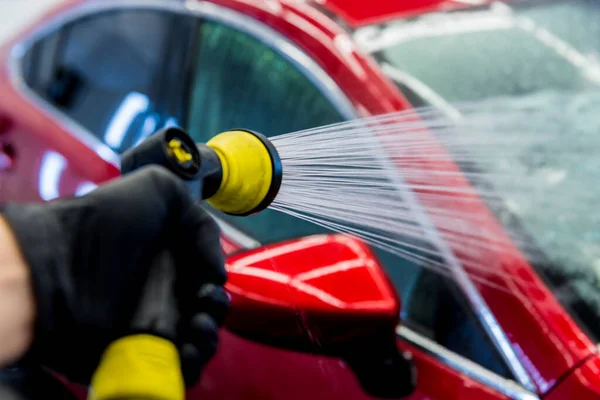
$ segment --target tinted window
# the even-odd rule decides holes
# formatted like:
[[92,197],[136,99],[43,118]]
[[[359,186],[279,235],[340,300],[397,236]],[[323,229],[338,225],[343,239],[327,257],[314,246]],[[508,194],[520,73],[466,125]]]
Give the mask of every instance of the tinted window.
[[63,112],[83,126],[116,151],[122,152],[166,123],[176,112],[168,103],[182,73],[174,65],[183,66],[184,47],[189,41],[193,19],[173,14],[139,10],[128,10],[100,14],[80,20],[66,26],[59,32],[36,44],[26,59],[25,71],[27,81],[32,88]]
[[456,284],[454,280],[427,269],[421,269],[413,283],[412,287],[403,298],[403,320],[405,325],[425,335],[439,344],[488,369],[499,375],[512,379],[511,373],[496,350],[474,314],[462,291]]
[[[217,133],[236,128],[252,129],[267,136],[271,136],[341,121],[341,116],[318,88],[289,61],[285,57],[254,38],[232,28],[212,22],[202,23],[197,35],[194,74],[191,87],[188,111],[187,129],[196,141],[205,142]],[[228,219],[263,243],[275,242],[326,231],[313,224],[270,210],[266,210],[257,215],[244,218]]]

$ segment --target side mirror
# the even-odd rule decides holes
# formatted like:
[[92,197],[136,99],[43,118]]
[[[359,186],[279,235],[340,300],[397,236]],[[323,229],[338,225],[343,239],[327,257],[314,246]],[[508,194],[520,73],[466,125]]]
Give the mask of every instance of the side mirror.
[[400,303],[394,289],[369,247],[359,240],[343,235],[319,235],[268,246],[231,257],[227,263],[229,277],[227,285],[232,305],[226,326],[230,331],[250,340],[285,349],[342,358],[352,368],[365,391],[373,396],[397,398],[407,396],[415,389],[415,373],[410,356],[398,351],[395,331],[399,321]]

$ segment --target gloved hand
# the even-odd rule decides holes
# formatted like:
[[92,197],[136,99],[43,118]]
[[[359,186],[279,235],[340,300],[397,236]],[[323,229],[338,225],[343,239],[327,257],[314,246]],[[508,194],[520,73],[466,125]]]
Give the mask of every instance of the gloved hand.
[[192,201],[183,182],[162,167],[150,166],[109,183],[82,197],[65,199],[43,204],[7,204],[3,212],[17,239],[30,268],[37,309],[37,323],[34,341],[29,356],[76,382],[88,384],[106,346],[116,339],[138,330],[154,330],[153,326],[144,326],[144,317],[136,314],[140,307],[148,309],[148,304],[140,305],[140,301],[158,301],[152,290],[162,290],[164,278],[174,277],[175,311],[173,321],[176,326],[152,333],[169,337],[180,349],[183,373],[188,386],[198,380],[203,364],[214,354],[217,343],[217,330],[228,308],[228,299],[222,288],[226,278],[218,228],[214,220],[198,205]]

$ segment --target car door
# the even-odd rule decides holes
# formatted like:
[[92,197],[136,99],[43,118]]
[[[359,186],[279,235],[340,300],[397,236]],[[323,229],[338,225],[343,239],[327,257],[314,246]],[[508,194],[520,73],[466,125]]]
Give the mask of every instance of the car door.
[[[56,30],[40,39],[38,46],[43,49],[52,40],[62,41],[49,68],[39,68],[38,74],[49,74],[49,81],[33,78],[35,74],[25,69],[26,81],[39,98],[65,120],[94,136],[96,141],[117,154],[136,144],[154,130],[170,124],[182,125],[200,142],[221,131],[238,127],[254,129],[269,136],[340,121],[348,116],[340,105],[330,100],[331,81],[324,82],[318,64],[281,35],[262,24],[223,7],[186,8],[173,3],[149,2],[146,8],[140,1],[135,8],[114,4],[89,8],[82,6]],[[403,325],[397,329],[399,346],[414,353],[420,381],[412,399],[489,399],[526,398],[531,395],[515,382],[501,355],[489,339],[453,281],[431,274],[422,265],[415,265],[384,252],[378,253],[403,299]],[[224,332],[220,352],[207,370],[202,384],[190,393],[200,398],[302,399],[309,397],[357,399],[368,398],[345,366],[335,360],[283,351],[246,341]],[[269,210],[253,217],[234,219],[214,211],[229,241],[226,247],[231,252],[325,231],[315,225]],[[299,51],[303,54],[304,66],[293,62]],[[177,38],[168,35],[179,31]]]

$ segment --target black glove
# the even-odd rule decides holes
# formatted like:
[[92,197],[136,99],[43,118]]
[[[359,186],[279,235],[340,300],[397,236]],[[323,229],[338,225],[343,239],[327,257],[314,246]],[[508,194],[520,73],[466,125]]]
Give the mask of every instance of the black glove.
[[140,305],[140,299],[153,299],[152,290],[161,290],[163,278],[174,278],[176,315],[173,319],[178,326],[155,333],[176,336],[170,338],[180,349],[184,376],[188,385],[197,381],[203,364],[213,355],[217,344],[217,331],[228,308],[228,299],[222,288],[226,278],[218,228],[214,220],[198,205],[192,201],[183,182],[165,169],[153,166],[145,168],[103,186],[83,197],[60,200],[45,204],[5,205],[4,216],[13,230],[31,270],[32,281],[37,302],[37,324],[34,342],[29,356],[76,382],[88,384],[102,354],[111,341],[137,330],[154,330],[152,326],[144,326],[144,316],[139,317],[138,308],[148,308],[147,304]]

